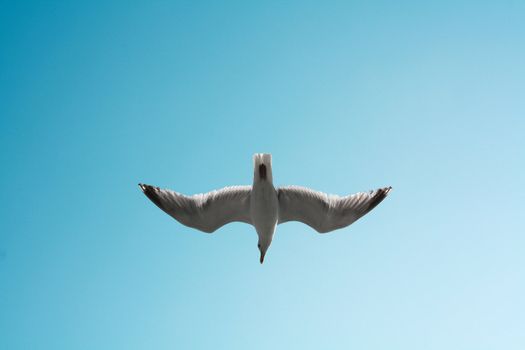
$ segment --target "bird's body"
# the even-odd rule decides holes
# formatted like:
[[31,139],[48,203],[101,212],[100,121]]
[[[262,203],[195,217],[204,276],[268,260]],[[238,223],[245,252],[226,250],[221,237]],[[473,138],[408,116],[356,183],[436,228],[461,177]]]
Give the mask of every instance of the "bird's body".
[[160,208],[184,225],[209,233],[230,222],[238,221],[247,223],[254,226],[259,238],[258,247],[261,253],[260,262],[264,262],[264,256],[272,241],[276,226],[282,223],[290,221],[300,221],[323,233],[346,227],[370,211],[386,197],[391,187],[382,188],[374,191],[359,193],[343,197],[327,194],[296,186],[282,187],[276,189],[273,184],[273,176],[270,154],[254,154],[254,177],[252,186],[237,186],[229,187],[203,194],[189,196],[147,185],[139,184],[144,193]]
[[254,226],[259,237],[258,247],[261,251],[261,263],[263,262],[265,253],[271,243],[278,221],[278,216],[279,206],[277,192],[273,185],[273,178],[271,170],[271,155],[254,155],[254,179],[250,199],[250,212],[253,226]]

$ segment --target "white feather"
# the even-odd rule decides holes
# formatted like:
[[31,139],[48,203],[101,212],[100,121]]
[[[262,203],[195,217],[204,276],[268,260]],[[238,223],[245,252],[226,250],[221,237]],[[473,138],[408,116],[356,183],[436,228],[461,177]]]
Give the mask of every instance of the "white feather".
[[228,223],[236,221],[243,222],[251,224],[250,209],[250,200],[251,186],[232,186],[202,194],[197,194],[192,196],[188,196],[169,190],[147,185],[139,184],[143,191],[158,207],[183,224],[200,230],[209,233]]
[[335,195],[331,195],[306,188],[296,186],[278,188],[279,212],[279,224],[290,221],[300,221],[312,227],[320,233],[324,233],[348,226],[370,211],[386,197],[391,189],[391,187],[384,188],[368,192],[362,192],[342,197]]

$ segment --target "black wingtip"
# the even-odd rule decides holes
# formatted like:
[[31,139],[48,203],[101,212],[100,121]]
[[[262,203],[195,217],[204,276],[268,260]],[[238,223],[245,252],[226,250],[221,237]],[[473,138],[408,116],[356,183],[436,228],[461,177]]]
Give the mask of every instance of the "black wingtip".
[[139,186],[142,190],[145,195],[156,205],[163,210],[164,210],[164,208],[160,200],[160,198],[157,192],[160,191],[160,188],[148,185],[143,184],[139,184]]
[[377,190],[377,192],[372,199],[366,211],[366,213],[367,213],[373,209],[380,203],[385,199],[388,194],[392,189],[392,187],[390,186]]

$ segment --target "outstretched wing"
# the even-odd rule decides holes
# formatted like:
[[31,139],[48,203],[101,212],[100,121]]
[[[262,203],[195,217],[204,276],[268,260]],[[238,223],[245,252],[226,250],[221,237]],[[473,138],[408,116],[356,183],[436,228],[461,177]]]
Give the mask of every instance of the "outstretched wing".
[[279,210],[279,224],[290,221],[299,221],[310,226],[320,233],[324,233],[348,226],[366,214],[381,202],[387,195],[391,189],[391,186],[368,192],[362,192],[342,197],[335,195],[331,195],[306,188],[295,186],[278,188]]
[[250,211],[250,200],[251,186],[235,186],[229,187],[203,194],[197,194],[192,196],[188,196],[169,190],[143,184],[139,184],[145,195],[161,209],[181,223],[187,226],[209,233],[213,232],[222,226],[230,222],[239,221],[251,224]]

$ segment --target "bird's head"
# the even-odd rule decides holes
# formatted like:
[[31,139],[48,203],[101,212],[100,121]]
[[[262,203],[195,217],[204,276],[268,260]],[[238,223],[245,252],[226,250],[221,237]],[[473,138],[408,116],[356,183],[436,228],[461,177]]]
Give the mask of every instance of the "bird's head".
[[264,258],[267,251],[271,243],[271,238],[269,239],[265,239],[261,237],[259,237],[258,246],[258,248],[260,252],[260,261],[261,265],[264,261]]

